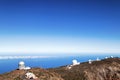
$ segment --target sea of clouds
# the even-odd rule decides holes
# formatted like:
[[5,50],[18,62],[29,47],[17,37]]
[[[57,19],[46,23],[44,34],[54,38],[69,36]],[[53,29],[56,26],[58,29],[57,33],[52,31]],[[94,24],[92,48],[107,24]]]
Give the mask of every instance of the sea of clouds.
[[0,59],[32,59],[43,58],[47,58],[56,57],[54,56],[0,56]]

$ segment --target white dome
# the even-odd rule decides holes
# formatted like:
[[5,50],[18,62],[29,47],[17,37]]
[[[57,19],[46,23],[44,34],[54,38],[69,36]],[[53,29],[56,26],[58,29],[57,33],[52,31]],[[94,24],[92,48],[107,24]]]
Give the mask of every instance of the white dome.
[[72,59],[73,65],[79,65],[81,63],[76,60],[73,60]]
[[97,57],[96,61],[100,61],[101,60]]
[[72,61],[74,65],[75,64],[77,63],[77,60],[74,60]]
[[91,59],[88,60],[89,62],[90,65],[92,62],[92,60]]
[[108,59],[108,57],[105,57],[105,59]]
[[19,65],[24,65],[25,64],[22,60],[21,62],[20,60]]

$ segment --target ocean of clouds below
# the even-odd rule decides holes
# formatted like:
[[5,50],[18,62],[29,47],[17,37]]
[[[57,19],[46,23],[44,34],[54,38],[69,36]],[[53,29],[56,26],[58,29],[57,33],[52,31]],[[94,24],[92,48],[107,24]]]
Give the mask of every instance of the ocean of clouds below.
[[32,59],[43,58],[47,58],[54,57],[56,56],[0,56],[0,59]]

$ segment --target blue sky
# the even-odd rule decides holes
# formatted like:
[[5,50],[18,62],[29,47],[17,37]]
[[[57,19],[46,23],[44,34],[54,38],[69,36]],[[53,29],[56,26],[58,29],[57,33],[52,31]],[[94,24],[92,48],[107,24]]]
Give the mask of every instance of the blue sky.
[[120,53],[120,14],[120,1],[118,0],[0,0],[0,50],[1,54],[4,53],[9,53],[7,54],[13,53],[17,54],[22,53],[26,54],[33,53],[40,53],[38,54],[47,53],[51,54],[54,53],[64,53],[68,54],[77,53],[81,54],[84,53]]

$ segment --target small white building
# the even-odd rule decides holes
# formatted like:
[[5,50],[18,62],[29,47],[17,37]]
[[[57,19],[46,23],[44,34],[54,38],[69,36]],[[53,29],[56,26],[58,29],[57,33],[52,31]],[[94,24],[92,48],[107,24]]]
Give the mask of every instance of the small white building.
[[69,65],[65,68],[70,69],[73,67],[70,65]]
[[19,70],[25,70],[32,69],[28,66],[26,67],[24,62],[22,61],[20,61],[18,65]]
[[81,63],[76,60],[72,60],[72,65],[69,65],[65,68],[70,69],[74,66],[77,65],[78,65]]
[[25,69],[25,63],[22,61],[20,61],[18,65],[19,69],[20,70]]
[[88,61],[89,64],[92,64],[92,60],[90,58]]
[[73,65],[79,65],[81,63],[76,60],[71,61],[74,63],[71,65],[75,66]]
[[101,60],[97,57],[96,61],[100,61]]
[[28,70],[32,68],[28,66],[24,68],[26,69],[24,70]]
[[115,58],[112,56],[110,56],[110,58]]
[[108,59],[108,57],[105,57],[105,59]]

